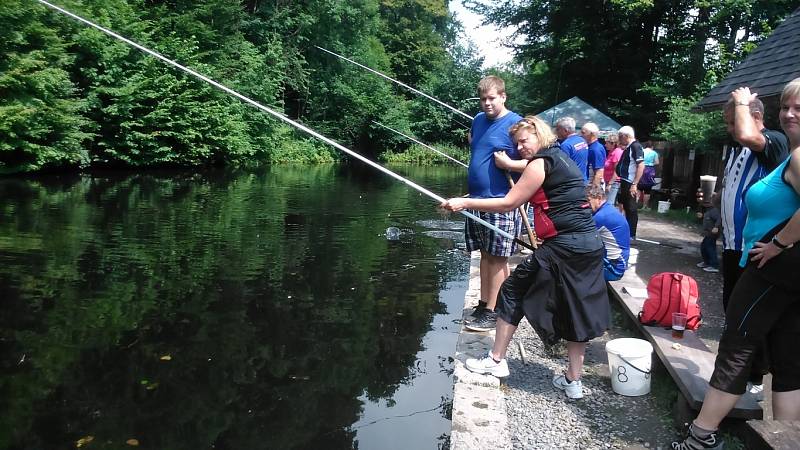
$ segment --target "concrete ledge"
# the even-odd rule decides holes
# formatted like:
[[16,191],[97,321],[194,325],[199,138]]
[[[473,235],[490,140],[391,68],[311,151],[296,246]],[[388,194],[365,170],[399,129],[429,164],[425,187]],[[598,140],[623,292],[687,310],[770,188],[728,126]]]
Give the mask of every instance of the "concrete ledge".
[[[470,449],[480,450],[511,447],[511,440],[507,428],[507,416],[504,393],[500,387],[500,380],[493,376],[476,374],[467,370],[463,365],[467,358],[480,358],[487,354],[494,341],[494,333],[476,333],[465,330],[462,325],[455,351],[454,386],[451,437],[451,449],[457,450]],[[480,295],[479,256],[472,256],[470,267],[470,278],[465,298],[464,315],[469,314],[477,303]]]

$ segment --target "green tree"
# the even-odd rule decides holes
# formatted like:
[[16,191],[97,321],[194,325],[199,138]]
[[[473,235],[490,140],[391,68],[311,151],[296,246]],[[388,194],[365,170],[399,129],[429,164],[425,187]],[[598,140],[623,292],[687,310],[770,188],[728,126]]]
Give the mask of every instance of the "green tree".
[[88,128],[89,123],[84,114],[87,104],[79,95],[67,72],[74,60],[67,50],[68,44],[58,34],[51,18],[39,7],[30,2],[19,0],[9,0],[0,3],[0,172],[28,171],[61,165],[79,166],[86,165],[89,159],[84,146],[89,137]]

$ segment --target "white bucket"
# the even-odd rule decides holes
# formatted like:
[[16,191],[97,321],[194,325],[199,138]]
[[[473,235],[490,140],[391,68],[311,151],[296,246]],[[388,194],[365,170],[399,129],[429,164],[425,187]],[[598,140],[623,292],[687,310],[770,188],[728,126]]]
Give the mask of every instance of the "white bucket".
[[653,348],[649,341],[633,338],[622,338],[609,341],[606,345],[612,384],[612,388],[616,393],[627,396],[640,396],[650,393],[651,368]]
[[663,214],[667,213],[669,211],[670,207],[670,202],[668,201],[659,201],[658,203],[657,212]]

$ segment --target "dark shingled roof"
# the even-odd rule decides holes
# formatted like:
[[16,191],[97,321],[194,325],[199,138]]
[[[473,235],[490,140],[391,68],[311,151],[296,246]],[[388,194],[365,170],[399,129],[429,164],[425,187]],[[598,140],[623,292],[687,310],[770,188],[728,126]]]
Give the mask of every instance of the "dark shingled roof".
[[706,111],[722,106],[728,99],[731,92],[741,86],[747,86],[761,98],[779,95],[785,84],[795,78],[800,77],[800,7],[790,15],[739,65],[723,80],[714,87],[694,108]]

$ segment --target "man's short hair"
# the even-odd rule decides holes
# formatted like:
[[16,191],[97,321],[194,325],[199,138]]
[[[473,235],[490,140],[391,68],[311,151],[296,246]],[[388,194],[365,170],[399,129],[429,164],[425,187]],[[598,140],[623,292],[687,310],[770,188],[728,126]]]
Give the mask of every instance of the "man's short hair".
[[537,139],[539,146],[544,149],[550,147],[556,141],[556,137],[549,125],[542,120],[535,116],[529,115],[524,118],[512,126],[509,131],[511,138],[516,142],[515,138],[517,133],[523,130],[526,130]]
[[591,122],[586,122],[582,127],[582,131],[584,131],[592,135],[597,136],[599,133],[599,128],[595,123]]
[[618,134],[620,135],[624,135],[633,138],[635,138],[635,134],[634,129],[630,126],[623,126],[618,130]]
[[576,124],[575,119],[567,116],[568,117],[563,117],[558,119],[555,124],[556,128],[560,128],[570,133],[570,134],[575,132],[575,128]]
[[800,96],[800,78],[795,78],[785,86],[782,92],[780,100],[781,106],[787,100],[792,97],[796,97]]
[[499,95],[505,93],[505,83],[499,76],[489,75],[480,80],[478,87],[478,93],[479,95],[487,93],[494,88]]
[[605,189],[597,184],[591,184],[586,187],[586,194],[588,199],[598,199],[603,200],[607,199],[607,195]]
[[[764,103],[758,98],[756,98],[750,102],[749,107],[749,111],[752,116],[756,113],[760,113],[761,117],[764,118]],[[729,98],[723,107],[723,111],[727,113],[732,113],[736,105],[734,98]]]

